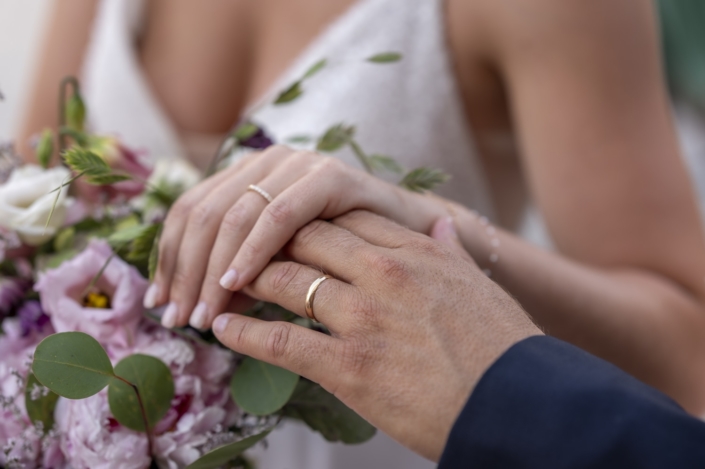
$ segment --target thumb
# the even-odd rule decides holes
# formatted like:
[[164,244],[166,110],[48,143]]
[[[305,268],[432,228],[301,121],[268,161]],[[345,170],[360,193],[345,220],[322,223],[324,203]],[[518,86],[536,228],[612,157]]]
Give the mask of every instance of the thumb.
[[452,217],[445,217],[436,221],[431,231],[431,238],[435,239],[448,247],[456,254],[468,261],[474,264],[474,261],[461,243],[455,228],[455,223]]

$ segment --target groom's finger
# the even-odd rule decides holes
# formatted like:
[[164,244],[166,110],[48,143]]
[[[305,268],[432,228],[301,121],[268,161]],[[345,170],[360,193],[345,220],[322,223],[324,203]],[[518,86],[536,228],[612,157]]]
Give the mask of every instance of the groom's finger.
[[213,324],[213,331],[220,342],[235,351],[289,370],[313,381],[325,385],[324,381],[339,372],[336,362],[337,358],[337,340],[327,335],[286,322],[270,322],[235,314],[224,314],[217,317]]
[[[324,275],[320,270],[293,262],[272,262],[262,272],[244,291],[249,295],[263,301],[273,302],[301,316],[306,318],[305,303],[307,294],[313,283]],[[357,301],[359,293],[355,287],[342,281],[333,278],[329,278],[318,285],[312,302],[313,310],[316,319],[325,325],[334,333],[339,332],[341,327],[349,320],[346,313],[351,311],[361,302]]]
[[379,215],[363,210],[354,210],[332,220],[332,223],[345,229],[368,243],[381,247],[394,249],[408,245],[410,241],[428,239],[423,235],[402,226],[395,222]]

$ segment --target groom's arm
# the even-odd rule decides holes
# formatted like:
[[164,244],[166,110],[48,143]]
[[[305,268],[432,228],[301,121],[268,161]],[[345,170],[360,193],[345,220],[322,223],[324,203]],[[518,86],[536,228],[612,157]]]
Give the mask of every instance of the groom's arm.
[[705,423],[687,414],[669,398],[604,361],[570,345],[549,337],[532,337],[513,346],[486,372],[475,389],[453,428],[439,465],[439,469],[478,467],[527,468],[622,468],[626,467],[653,468],[677,468],[705,467]]

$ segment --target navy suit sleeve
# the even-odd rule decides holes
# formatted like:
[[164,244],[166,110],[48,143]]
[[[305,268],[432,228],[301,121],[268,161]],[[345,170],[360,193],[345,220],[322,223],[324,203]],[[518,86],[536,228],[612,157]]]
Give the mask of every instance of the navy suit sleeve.
[[438,469],[494,468],[705,468],[705,423],[687,414],[670,398],[630,376],[614,366],[573,346],[550,337],[532,337],[513,346],[484,374],[453,427]]

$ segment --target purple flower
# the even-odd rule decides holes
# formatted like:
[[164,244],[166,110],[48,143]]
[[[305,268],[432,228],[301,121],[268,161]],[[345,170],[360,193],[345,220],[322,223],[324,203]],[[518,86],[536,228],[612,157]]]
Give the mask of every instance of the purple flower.
[[18,310],[18,316],[20,320],[21,336],[26,338],[32,331],[41,332],[50,321],[48,316],[42,310],[40,302],[35,300],[28,300]]
[[272,139],[267,135],[261,127],[258,127],[258,130],[252,135],[246,139],[240,140],[239,145],[241,146],[258,150],[263,150],[270,146],[274,143]]
[[[78,331],[88,333],[104,345],[114,345],[126,346],[135,335],[143,310],[142,302],[148,283],[140,274],[138,270],[117,257],[112,257],[113,253],[106,241],[92,240],[83,252],[55,269],[49,270],[42,274],[34,289],[39,292],[42,306],[45,313],[50,316],[51,322],[57,332]],[[110,258],[110,260],[91,291],[88,291],[94,278]]]
[[10,314],[23,298],[28,288],[28,281],[24,279],[8,277],[0,277],[0,319]]

